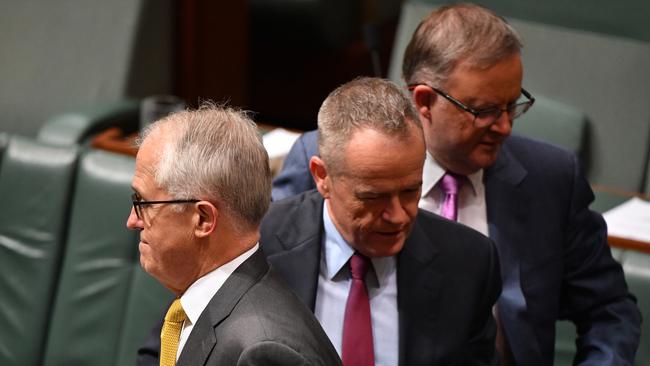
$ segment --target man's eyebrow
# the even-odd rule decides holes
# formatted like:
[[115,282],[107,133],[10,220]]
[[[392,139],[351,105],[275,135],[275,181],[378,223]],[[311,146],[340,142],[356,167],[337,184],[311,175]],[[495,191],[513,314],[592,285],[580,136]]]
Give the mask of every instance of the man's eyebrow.
[[421,179],[420,181],[411,185],[406,186],[404,189],[417,189],[421,188],[422,184],[422,183]]

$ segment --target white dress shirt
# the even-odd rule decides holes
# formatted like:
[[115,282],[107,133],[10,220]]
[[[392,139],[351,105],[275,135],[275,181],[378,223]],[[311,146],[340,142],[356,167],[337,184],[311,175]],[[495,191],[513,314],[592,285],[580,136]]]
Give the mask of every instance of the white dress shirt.
[[179,341],[178,348],[176,355],[177,360],[193,328],[202,312],[204,311],[210,301],[232,273],[247,259],[258,250],[259,242],[255,246],[232,260],[208,273],[194,282],[179,299],[187,317],[184,322]]
[[[461,186],[458,198],[458,210],[457,221],[470,227],[488,236],[488,226],[485,193],[485,187],[483,181],[483,171],[482,169],[466,177],[469,179]],[[422,195],[419,203],[419,207],[430,212],[437,214],[441,214],[445,196],[444,192],[436,185],[444,175],[446,171],[434,160],[427,150],[423,173]]]
[[[337,230],[331,219],[327,207],[330,203],[326,200],[323,216],[325,234],[323,240],[318,285],[315,308],[315,315],[341,357],[342,340],[345,309],[351,282],[351,278],[349,268],[346,264],[354,253],[354,249],[346,242]],[[368,290],[370,304],[375,358],[375,366],[398,366],[398,353],[399,335],[397,301],[396,264],[395,257],[384,257],[371,259],[374,271],[369,270],[366,276],[366,283]]]

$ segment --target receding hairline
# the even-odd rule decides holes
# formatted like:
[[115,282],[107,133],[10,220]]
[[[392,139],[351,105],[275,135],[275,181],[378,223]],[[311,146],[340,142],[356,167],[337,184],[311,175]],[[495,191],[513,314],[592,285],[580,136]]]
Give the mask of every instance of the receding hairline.
[[478,69],[486,69],[498,64],[501,60],[516,54],[521,54],[523,43],[520,36],[512,26],[503,18],[490,9],[476,4],[461,3],[445,5],[430,12],[419,24],[409,42],[404,54],[402,69],[402,76],[407,83],[415,83],[424,81],[419,79],[424,77],[430,81],[444,82],[460,63],[467,63]]
[[346,139],[344,145],[341,150],[336,151],[333,156],[321,155],[320,157],[328,168],[328,174],[335,176],[347,176],[350,171],[347,166],[348,149],[353,139],[358,133],[369,130],[376,132],[382,136],[397,140],[401,142],[405,142],[418,136],[421,137],[423,149],[426,150],[424,139],[424,134],[422,126],[407,118],[405,122],[405,128],[401,129],[392,129],[388,130],[376,127],[371,124],[366,124],[362,123],[354,127]]

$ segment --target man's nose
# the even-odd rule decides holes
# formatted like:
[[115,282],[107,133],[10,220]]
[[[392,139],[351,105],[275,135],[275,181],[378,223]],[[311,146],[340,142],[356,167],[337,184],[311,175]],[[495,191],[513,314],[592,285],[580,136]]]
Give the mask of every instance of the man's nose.
[[490,131],[497,133],[504,136],[508,136],[511,134],[512,130],[513,121],[510,117],[510,113],[506,111],[502,111],[501,115],[499,117],[490,127]]
[[132,207],[126,223],[127,228],[131,229],[132,230],[140,230],[143,228],[143,224],[142,220],[140,220],[135,212],[135,211],[134,207]]
[[391,223],[396,224],[402,224],[408,221],[409,218],[406,212],[398,195],[394,195],[396,196],[391,197],[386,208],[384,210],[383,215],[383,219]]

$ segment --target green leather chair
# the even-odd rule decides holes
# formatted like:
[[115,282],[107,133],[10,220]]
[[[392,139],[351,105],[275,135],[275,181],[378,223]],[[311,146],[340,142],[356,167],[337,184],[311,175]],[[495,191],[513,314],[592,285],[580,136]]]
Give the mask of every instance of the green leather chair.
[[39,365],[41,361],[49,315],[57,280],[67,223],[68,209],[78,154],[78,148],[73,146],[60,147],[48,145],[19,136],[11,136],[4,152],[0,169],[0,253],[0,332],[0,364],[6,366],[24,366]]
[[137,245],[135,233],[126,229],[125,221],[130,209],[129,190],[134,164],[134,159],[98,151],[91,151],[83,156],[80,161],[75,188],[73,193],[67,242],[55,305],[52,314],[44,365],[68,365],[73,364],[112,365],[119,338],[124,306],[128,292],[128,284],[134,259],[134,249]]
[[[125,356],[118,362],[118,351],[126,339],[139,338],[129,333],[134,331],[142,340],[168,303],[166,298],[145,302],[140,300],[147,292],[172,296],[152,280],[145,286],[138,285],[142,280],[137,272],[139,265],[137,232],[126,229],[125,223],[131,209],[130,194],[130,184],[134,169],[134,158],[92,149],[81,157],[73,197],[67,243],[55,304],[52,314],[44,362],[46,366],[78,364],[103,366],[134,364],[135,360],[135,351],[129,361]],[[148,315],[152,320],[146,324],[136,326],[125,323],[125,319],[139,324],[146,321]],[[142,309],[140,319],[133,319],[134,308]]]
[[529,111],[514,122],[513,127],[514,132],[558,145],[572,151],[582,158],[583,162],[587,159],[587,133],[588,124],[587,117],[584,113],[573,107],[563,103],[545,97],[540,95],[535,95],[536,100],[533,106]]
[[117,359],[114,365],[131,365],[135,364],[137,349],[142,345],[149,334],[153,326],[159,322],[164,316],[165,312],[174,297],[172,293],[161,285],[152,277],[143,271],[138,261],[133,266],[132,270],[133,274],[130,283],[130,293],[126,305],[124,318],[122,324],[121,338],[119,347],[116,349],[117,353]]
[[134,131],[138,129],[139,113],[139,103],[134,100],[125,100],[120,102],[108,103],[91,108],[84,109],[59,115],[47,120],[38,132],[37,139],[48,143],[60,145],[68,145],[83,142],[93,134],[110,127],[119,127],[126,131]]

